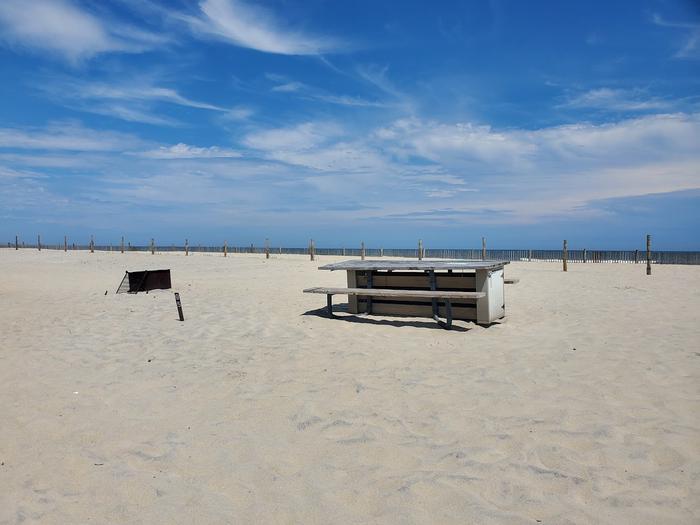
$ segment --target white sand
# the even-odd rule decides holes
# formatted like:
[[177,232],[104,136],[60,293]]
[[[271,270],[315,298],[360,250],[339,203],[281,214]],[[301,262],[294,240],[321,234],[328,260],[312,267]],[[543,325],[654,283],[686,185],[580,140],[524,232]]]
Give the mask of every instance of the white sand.
[[[302,287],[344,284],[345,273],[317,271],[317,265],[343,258],[324,257],[314,263],[301,256],[248,256],[87,253],[1,249],[0,258],[0,523],[552,523],[700,523],[700,267],[656,266],[647,278],[643,265],[573,264],[565,275],[556,263],[514,263],[505,273],[522,281],[507,288],[507,321],[489,328],[455,322],[469,331],[444,331],[428,319],[355,317],[356,323],[303,314],[324,307],[325,296],[301,294]],[[178,322],[172,291],[114,295],[124,270],[172,268],[174,290],[181,293],[186,321]]]

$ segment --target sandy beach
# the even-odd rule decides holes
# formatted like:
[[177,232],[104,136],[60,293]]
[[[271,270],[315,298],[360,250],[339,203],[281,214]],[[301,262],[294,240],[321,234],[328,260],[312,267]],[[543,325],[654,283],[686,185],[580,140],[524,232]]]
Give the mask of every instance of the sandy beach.
[[[0,249],[0,410],[0,523],[260,523],[353,524],[376,523],[540,523],[691,524],[700,520],[700,266],[657,266],[648,278],[641,264],[570,264],[566,274],[558,263],[511,263],[505,273],[521,281],[506,288],[506,321],[486,328],[458,320],[454,331],[441,330],[431,319],[354,316],[341,312],[335,321],[322,316],[326,297],[300,293],[309,286],[345,286],[345,273],[317,271],[319,265],[344,258],[250,255],[72,252]],[[173,290],[114,295],[125,270],[171,268]],[[179,323],[172,292],[181,294],[186,321]]]

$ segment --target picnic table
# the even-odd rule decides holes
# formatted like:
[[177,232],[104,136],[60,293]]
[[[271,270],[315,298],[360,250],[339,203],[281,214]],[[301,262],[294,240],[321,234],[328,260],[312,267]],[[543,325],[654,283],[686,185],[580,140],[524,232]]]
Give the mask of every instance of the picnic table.
[[437,261],[417,260],[395,260],[351,260],[324,265],[318,268],[327,271],[345,270],[347,274],[347,288],[311,288],[303,291],[310,293],[325,293],[328,297],[328,314],[332,315],[331,297],[335,294],[348,294],[348,311],[352,313],[372,313],[376,314],[427,317],[446,317],[448,329],[453,319],[474,321],[479,324],[487,325],[505,316],[504,283],[504,261],[470,260]]

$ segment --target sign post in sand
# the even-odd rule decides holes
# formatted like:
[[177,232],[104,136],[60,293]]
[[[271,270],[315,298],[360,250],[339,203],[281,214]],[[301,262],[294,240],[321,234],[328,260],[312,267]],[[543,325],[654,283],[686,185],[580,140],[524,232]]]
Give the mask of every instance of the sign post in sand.
[[184,316],[183,312],[180,298],[179,293],[176,292],[174,293],[175,297],[176,305],[178,312],[180,321],[184,321]]

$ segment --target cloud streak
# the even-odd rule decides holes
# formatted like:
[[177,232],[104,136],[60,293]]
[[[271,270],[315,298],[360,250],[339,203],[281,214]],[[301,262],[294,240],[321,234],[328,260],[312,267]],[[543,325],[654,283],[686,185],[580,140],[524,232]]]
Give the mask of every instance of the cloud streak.
[[577,109],[588,108],[612,111],[634,112],[647,111],[666,111],[670,109],[674,106],[674,101],[654,97],[650,97],[642,90],[613,89],[604,87],[587,91],[572,97],[559,107]]
[[271,91],[275,93],[283,93],[292,94],[303,99],[336,105],[352,107],[384,107],[387,105],[382,102],[369,100],[359,97],[344,95],[336,95],[323,90],[298,81],[290,81],[286,78],[275,75],[268,75],[269,79],[282,81],[283,82],[272,87]]
[[76,122],[69,121],[53,123],[44,128],[0,128],[0,148],[40,150],[59,150],[83,152],[99,152],[122,151],[143,146],[144,141],[131,135],[110,131],[104,131],[86,128]]
[[170,116],[158,113],[154,107],[158,103],[223,113],[240,112],[241,108],[230,109],[185,97],[174,89],[156,85],[149,79],[141,79],[135,78],[130,83],[84,82],[75,80],[53,79],[43,82],[37,86],[41,90],[48,93],[52,98],[73,109],[103,115],[122,120],[162,126],[177,126],[181,124],[178,120]]
[[678,49],[674,55],[675,58],[684,59],[696,59],[700,58],[700,24],[676,22],[672,22],[665,19],[658,14],[652,15],[652,21],[656,26],[679,29],[685,32],[685,39],[683,45]]
[[330,37],[312,35],[286,27],[269,11],[261,7],[245,3],[239,0],[205,0],[200,3],[200,16],[194,16],[179,14],[175,16],[188,23],[197,34],[211,36],[237,46],[267,53],[286,55],[319,55],[339,51],[342,46],[340,42]]

